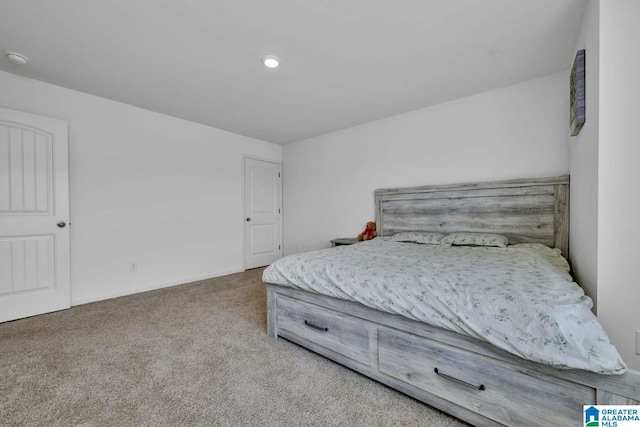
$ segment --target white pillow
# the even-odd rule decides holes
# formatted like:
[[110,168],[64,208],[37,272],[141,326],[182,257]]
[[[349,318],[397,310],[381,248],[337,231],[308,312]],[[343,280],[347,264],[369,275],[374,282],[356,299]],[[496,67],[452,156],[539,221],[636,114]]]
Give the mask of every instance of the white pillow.
[[450,233],[442,239],[441,244],[447,244],[453,246],[478,246],[501,247],[506,247],[508,243],[508,238],[502,235],[489,233],[481,233],[462,232],[458,233]]
[[408,242],[422,244],[439,244],[441,240],[445,235],[441,233],[435,232],[401,232],[393,235],[391,240],[398,242]]

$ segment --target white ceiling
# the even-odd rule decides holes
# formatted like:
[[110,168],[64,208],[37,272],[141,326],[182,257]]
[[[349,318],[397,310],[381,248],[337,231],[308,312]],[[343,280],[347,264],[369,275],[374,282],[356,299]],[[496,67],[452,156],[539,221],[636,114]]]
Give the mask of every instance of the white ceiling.
[[[566,69],[570,64],[586,0],[109,0],[1,0],[0,5],[0,52],[17,51],[30,57],[28,66],[20,68],[0,57],[0,69],[271,142],[284,144],[465,96],[505,86]],[[275,71],[264,68],[259,59],[267,53],[282,57],[282,66]]]

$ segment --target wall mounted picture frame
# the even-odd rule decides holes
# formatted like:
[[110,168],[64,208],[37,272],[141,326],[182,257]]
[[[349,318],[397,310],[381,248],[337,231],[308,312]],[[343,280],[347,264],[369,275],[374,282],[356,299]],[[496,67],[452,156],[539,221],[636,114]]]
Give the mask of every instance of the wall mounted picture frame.
[[586,120],[586,97],[585,66],[586,60],[585,49],[577,51],[574,61],[570,77],[570,126],[571,136],[577,136]]

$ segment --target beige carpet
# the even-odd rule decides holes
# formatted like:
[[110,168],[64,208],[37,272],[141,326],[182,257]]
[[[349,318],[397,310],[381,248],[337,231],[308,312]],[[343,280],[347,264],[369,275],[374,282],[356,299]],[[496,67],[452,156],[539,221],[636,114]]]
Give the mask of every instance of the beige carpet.
[[238,426],[418,426],[458,426],[464,424],[455,419],[283,339],[273,340],[266,336],[266,295],[260,269],[216,279],[79,306],[65,311],[0,324],[0,426],[126,426],[195,425]]

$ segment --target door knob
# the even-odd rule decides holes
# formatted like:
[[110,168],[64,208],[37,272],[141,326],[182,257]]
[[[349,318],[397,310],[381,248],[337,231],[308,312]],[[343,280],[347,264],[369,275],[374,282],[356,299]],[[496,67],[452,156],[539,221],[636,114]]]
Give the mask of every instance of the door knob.
[[251,220],[250,216],[249,218],[248,216],[246,219],[247,222],[250,222]]
[[57,226],[60,228],[64,228],[66,225],[67,224],[63,221],[59,221],[58,223],[57,221]]

